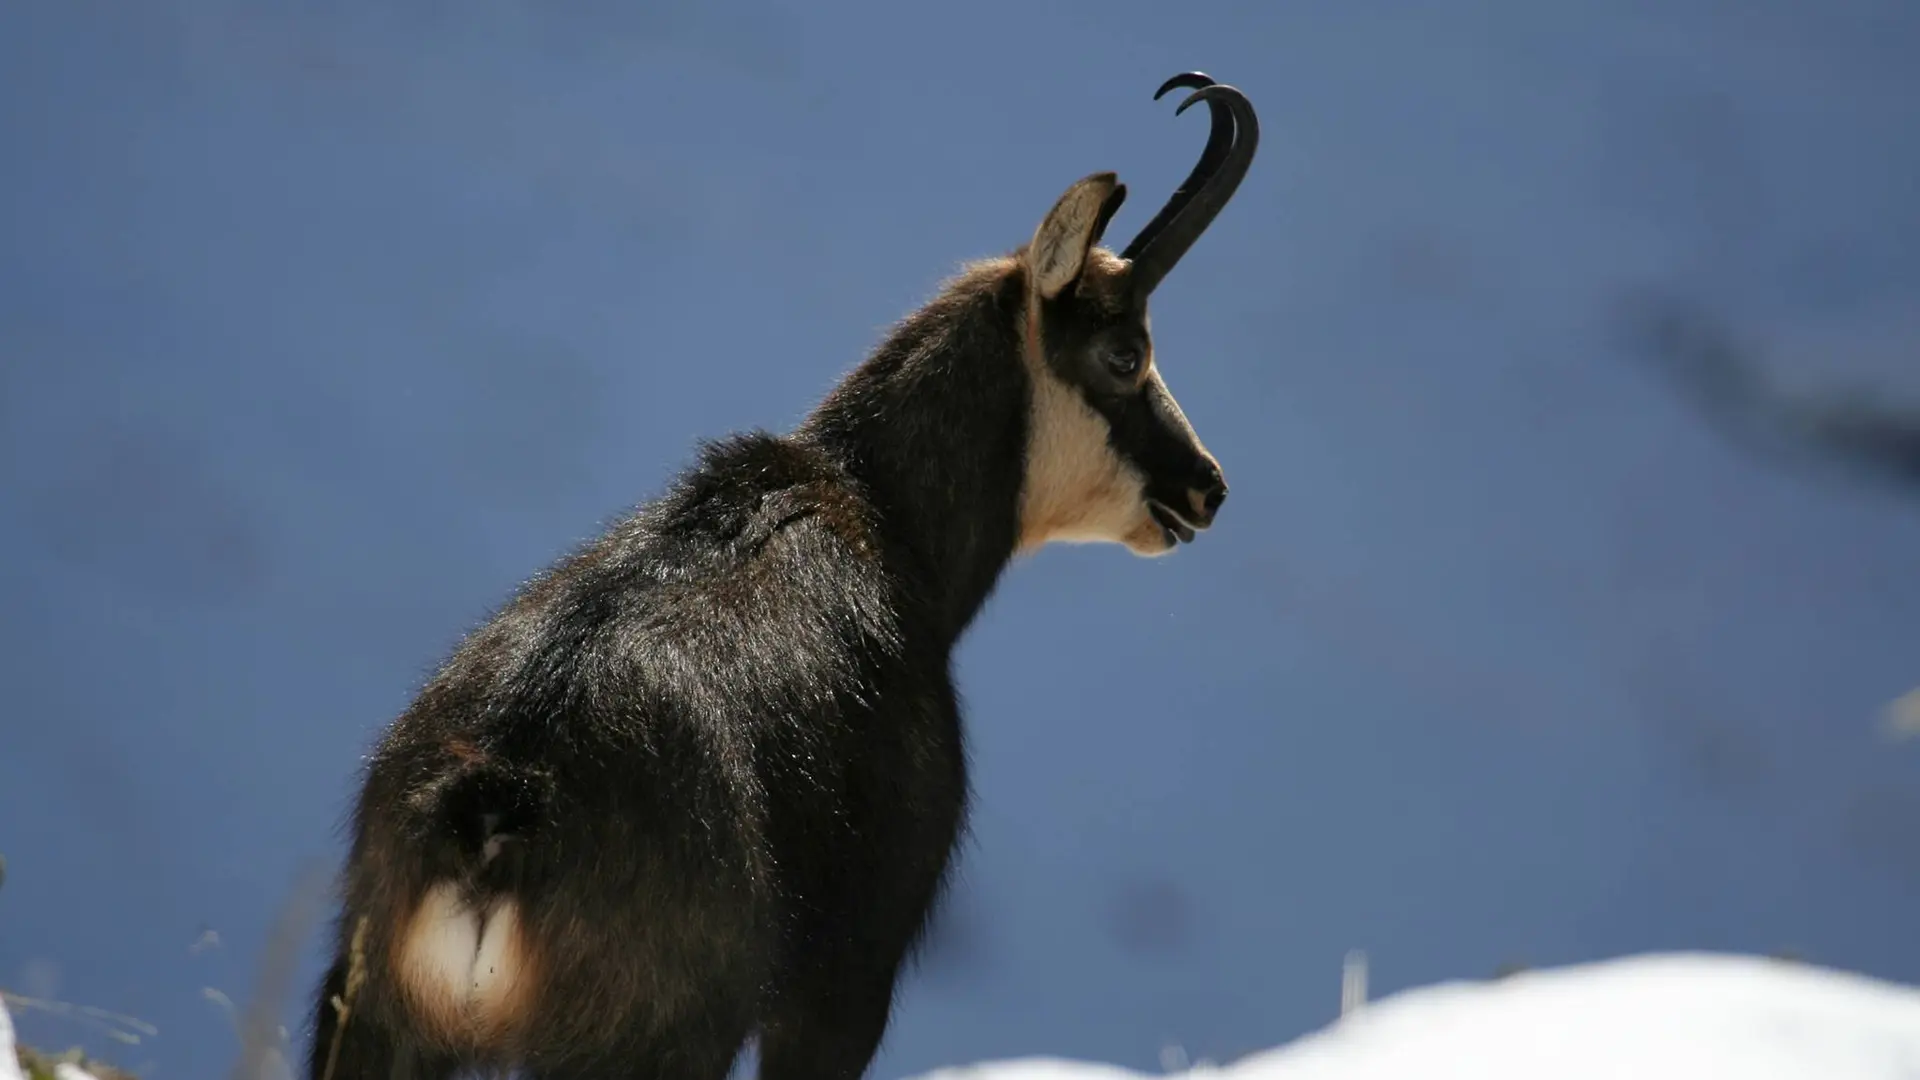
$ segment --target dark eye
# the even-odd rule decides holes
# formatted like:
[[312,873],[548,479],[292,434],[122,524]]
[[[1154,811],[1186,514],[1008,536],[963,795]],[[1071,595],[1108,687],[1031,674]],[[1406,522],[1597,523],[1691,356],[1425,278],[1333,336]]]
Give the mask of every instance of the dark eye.
[[1117,377],[1130,378],[1139,372],[1142,361],[1142,354],[1137,348],[1123,347],[1110,352],[1106,357],[1106,366]]

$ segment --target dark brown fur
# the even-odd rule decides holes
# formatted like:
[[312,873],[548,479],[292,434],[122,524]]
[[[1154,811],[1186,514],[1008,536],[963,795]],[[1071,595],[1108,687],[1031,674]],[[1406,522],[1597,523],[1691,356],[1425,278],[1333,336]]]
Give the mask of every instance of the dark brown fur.
[[[337,1080],[447,1076],[461,1066],[517,1067],[538,1078],[633,1077],[721,1080],[747,1038],[758,1035],[764,1078],[853,1080],[865,1071],[887,1027],[896,981],[937,902],[966,819],[967,783],[960,711],[950,673],[952,651],[1018,549],[1057,539],[1119,541],[1146,555],[1173,548],[1177,531],[1148,509],[1149,499],[1176,506],[1181,528],[1210,524],[1225,484],[1152,367],[1144,298],[1128,287],[1129,263],[1092,247],[1122,196],[1110,173],[1072,186],[1026,247],[967,269],[906,320],[791,435],[743,434],[708,445],[666,493],[533,580],[461,644],[379,742],[355,808],[333,962],[315,1003],[310,1076],[317,1080],[337,1039]],[[347,986],[355,928],[365,921],[363,980],[343,1028],[331,1003]],[[1139,370],[1113,375],[1113,357],[1140,350]],[[1034,250],[1048,251],[1045,280],[1031,269]]]

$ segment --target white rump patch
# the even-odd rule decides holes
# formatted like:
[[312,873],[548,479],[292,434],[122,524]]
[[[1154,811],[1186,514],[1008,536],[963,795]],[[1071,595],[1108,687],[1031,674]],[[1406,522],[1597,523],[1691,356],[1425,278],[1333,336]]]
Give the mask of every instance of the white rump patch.
[[497,901],[483,911],[468,905],[451,882],[432,886],[414,916],[399,952],[400,975],[424,1021],[449,1038],[485,1043],[512,1025],[528,1002],[532,973],[519,908],[511,899]]

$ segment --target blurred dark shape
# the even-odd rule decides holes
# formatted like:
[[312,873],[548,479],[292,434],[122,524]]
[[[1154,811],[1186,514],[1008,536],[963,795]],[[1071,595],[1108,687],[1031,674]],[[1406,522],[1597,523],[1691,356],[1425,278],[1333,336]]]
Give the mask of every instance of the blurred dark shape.
[[1109,900],[1105,921],[1109,936],[1124,951],[1136,954],[1171,952],[1183,947],[1190,939],[1196,909],[1191,893],[1178,883],[1160,875],[1129,881],[1116,890]]
[[1889,407],[1875,391],[1859,389],[1817,395],[1789,393],[1771,385],[1758,358],[1759,349],[1740,339],[1706,307],[1660,291],[1632,295],[1622,307],[1628,342],[1658,368],[1706,417],[1737,443],[1766,455],[1803,460],[1811,456],[1920,496],[1920,403]]
[[1668,752],[1661,759],[1683,769],[1687,782],[1722,795],[1765,798],[1789,781],[1792,762],[1775,731],[1708,686],[1705,676],[1688,663],[1688,653],[1679,634],[1656,633],[1649,638],[1644,656],[1631,668],[1630,693],[1641,711],[1651,722],[1648,731]]
[[1880,870],[1899,875],[1914,883],[1920,883],[1920,846],[1913,842],[1915,822],[1920,822],[1920,790],[1904,779],[1855,784],[1848,793],[1840,815],[1838,841],[1864,857]]
[[1500,963],[1495,969],[1493,976],[1494,980],[1502,980],[1530,970],[1530,965],[1520,960],[1508,960]]
[[69,450],[29,494],[31,521],[42,539],[60,558],[103,574],[119,584],[178,603],[232,601],[257,587],[267,575],[268,541],[261,523],[235,484],[221,475],[216,453],[193,434],[135,422],[117,422],[99,430],[76,433]]

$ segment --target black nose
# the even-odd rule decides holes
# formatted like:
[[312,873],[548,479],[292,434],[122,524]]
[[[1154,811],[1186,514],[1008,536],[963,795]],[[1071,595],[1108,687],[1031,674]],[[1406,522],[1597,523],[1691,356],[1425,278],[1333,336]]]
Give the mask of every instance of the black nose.
[[1217,463],[1209,459],[1204,462],[1189,491],[1189,499],[1197,515],[1195,523],[1203,527],[1211,524],[1228,493],[1228,488],[1221,470]]

